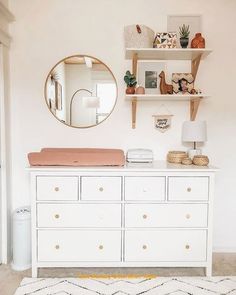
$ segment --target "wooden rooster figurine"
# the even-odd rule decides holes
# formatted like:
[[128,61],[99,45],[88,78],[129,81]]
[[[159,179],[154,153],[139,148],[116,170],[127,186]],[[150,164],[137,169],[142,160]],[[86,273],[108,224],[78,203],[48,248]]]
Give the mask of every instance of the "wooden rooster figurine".
[[160,78],[160,90],[161,94],[173,94],[173,86],[171,84],[167,84],[165,79],[165,75],[164,71],[162,71],[159,76]]

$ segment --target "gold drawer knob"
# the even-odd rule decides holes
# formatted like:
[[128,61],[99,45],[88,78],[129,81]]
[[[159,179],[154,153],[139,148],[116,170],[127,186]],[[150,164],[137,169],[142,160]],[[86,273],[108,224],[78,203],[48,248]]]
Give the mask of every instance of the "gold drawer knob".
[[59,187],[55,187],[54,189],[57,193],[59,191]]
[[60,215],[59,214],[55,214],[54,217],[57,219],[59,219]]
[[186,214],[186,219],[190,219],[191,217],[191,215],[190,214]]
[[143,219],[147,219],[147,215],[145,213],[143,216]]
[[147,249],[147,245],[143,245],[142,249],[143,247],[143,250],[145,250]]
[[190,245],[186,245],[185,247],[188,251],[190,249]]
[[59,245],[56,245],[55,248],[56,249],[58,250],[60,247]]
[[99,250],[103,250],[104,249],[103,245],[99,245]]
[[187,192],[191,192],[191,188],[189,186],[187,189]]
[[100,187],[99,190],[101,192],[105,191],[104,190],[103,187]]

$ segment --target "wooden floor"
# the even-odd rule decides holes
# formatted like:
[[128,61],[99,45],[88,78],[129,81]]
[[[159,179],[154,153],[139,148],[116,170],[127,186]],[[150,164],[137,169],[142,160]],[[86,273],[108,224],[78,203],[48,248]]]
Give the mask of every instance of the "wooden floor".
[[[71,268],[67,269],[63,268],[56,268],[50,269],[41,269],[39,273],[39,277],[79,277],[79,274],[117,274],[119,273],[123,275],[127,274],[154,274],[160,276],[204,276],[204,269],[200,268]],[[13,271],[9,265],[0,265],[0,295],[13,295],[16,289],[19,285],[21,281],[24,277],[30,277],[32,273],[28,270],[23,272],[19,272]],[[213,276],[227,276],[236,275],[236,253],[232,254],[217,253],[213,255]]]

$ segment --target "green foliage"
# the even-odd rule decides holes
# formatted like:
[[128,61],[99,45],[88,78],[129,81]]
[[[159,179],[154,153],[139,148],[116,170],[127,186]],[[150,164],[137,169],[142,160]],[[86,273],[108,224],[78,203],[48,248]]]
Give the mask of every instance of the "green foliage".
[[189,29],[189,25],[187,25],[183,24],[182,27],[179,27],[180,38],[189,38],[190,31]]
[[137,83],[135,75],[130,73],[130,71],[126,71],[126,75],[124,76],[124,80],[127,85],[127,87],[132,87],[136,86]]

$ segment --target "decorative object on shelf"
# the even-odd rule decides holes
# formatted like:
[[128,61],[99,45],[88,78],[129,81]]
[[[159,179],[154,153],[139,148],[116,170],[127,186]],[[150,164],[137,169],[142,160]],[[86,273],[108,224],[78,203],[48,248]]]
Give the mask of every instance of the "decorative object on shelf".
[[163,71],[159,74],[160,80],[160,90],[161,94],[173,94],[173,85],[169,84],[166,83],[165,74],[165,72]]
[[176,48],[177,46],[177,33],[175,32],[164,32],[160,33],[156,33],[155,40],[154,38],[153,44],[153,48]]
[[145,94],[145,88],[141,86],[138,86],[135,90],[135,94],[139,94],[140,95]]
[[194,38],[192,39],[191,44],[191,48],[205,48],[205,40],[202,36],[201,33],[196,33]]
[[181,164],[181,163],[183,159],[188,157],[186,152],[182,151],[169,151],[167,155],[167,161],[170,163]]
[[190,158],[184,158],[181,163],[183,165],[192,165],[193,162],[192,161]]
[[187,48],[189,43],[189,33],[190,35],[189,25],[187,25],[183,24],[182,27],[179,27],[180,39],[180,44],[182,48]]
[[153,115],[154,119],[154,127],[159,131],[163,133],[167,131],[171,126],[171,121],[173,116],[171,113],[163,103],[160,107],[159,111],[157,115]]
[[138,84],[144,86],[145,88],[145,93],[148,94],[158,94],[160,93],[159,84],[160,82],[159,73],[166,70],[166,62],[153,60],[139,60],[137,64],[137,78]]
[[193,164],[199,166],[207,166],[209,163],[209,158],[207,156],[203,155],[197,155],[193,157]]
[[152,48],[153,44],[154,37],[155,35],[154,31],[150,28],[144,25],[140,25],[136,24],[137,25],[130,25],[125,27],[124,29],[125,43],[125,47],[128,48]]
[[[179,15],[168,15],[167,18],[167,31],[174,32],[174,31],[177,32],[177,47],[180,48],[181,48],[180,42],[180,38],[179,27],[180,27],[184,24],[189,25],[190,30],[189,39],[190,40],[192,40],[197,32],[202,32],[202,16],[200,15],[193,15],[181,14]],[[188,47],[190,47],[190,41]]]
[[124,76],[124,80],[127,86],[126,93],[127,94],[134,94],[135,92],[135,87],[137,83],[136,78],[136,76],[129,71],[126,71],[126,75]]
[[188,152],[189,158],[194,159],[192,158],[196,155],[201,155],[201,149],[197,149],[197,147],[196,143],[199,142],[205,142],[207,139],[207,130],[206,121],[186,121],[183,123],[182,130],[182,141],[185,142],[193,142],[193,149],[190,149]]
[[152,163],[154,158],[153,155],[153,151],[149,149],[145,149],[140,148],[136,149],[130,149],[127,151],[126,160],[127,162],[134,163]]
[[172,76],[172,80],[173,90],[174,94],[192,94],[192,90],[194,89],[194,78],[192,74],[190,73],[173,73]]

